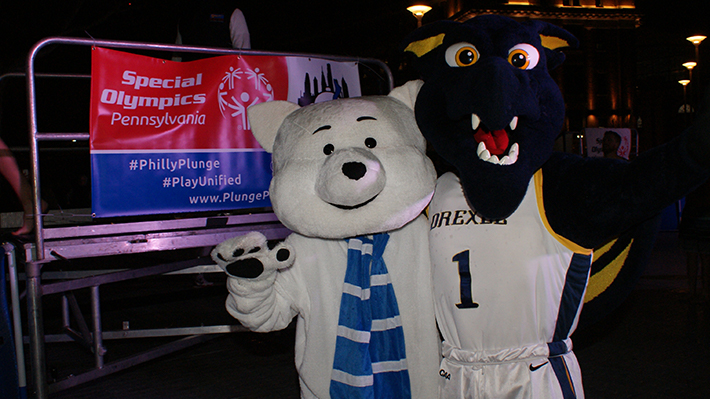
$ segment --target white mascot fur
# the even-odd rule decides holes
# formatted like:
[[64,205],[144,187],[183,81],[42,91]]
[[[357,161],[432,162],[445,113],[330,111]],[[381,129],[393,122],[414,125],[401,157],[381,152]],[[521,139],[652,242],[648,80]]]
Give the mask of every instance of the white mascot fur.
[[[434,318],[427,223],[422,213],[433,193],[436,177],[434,167],[425,154],[425,142],[414,120],[412,99],[418,87],[408,84],[393,90],[389,96],[374,96],[335,100],[303,107],[284,101],[267,102],[249,108],[248,115],[253,133],[264,149],[273,154],[273,175],[270,192],[273,208],[280,221],[294,233],[270,250],[265,237],[257,231],[225,241],[212,250],[212,258],[227,272],[229,296],[225,305],[230,314],[251,330],[261,332],[284,329],[297,316],[295,358],[303,398],[358,397],[392,398],[405,397],[432,399],[438,397],[439,338]],[[356,261],[365,264],[365,279],[347,265],[354,252]],[[375,272],[382,260],[386,266],[384,272]],[[354,277],[361,285],[345,280]],[[391,307],[392,291],[397,303]]]

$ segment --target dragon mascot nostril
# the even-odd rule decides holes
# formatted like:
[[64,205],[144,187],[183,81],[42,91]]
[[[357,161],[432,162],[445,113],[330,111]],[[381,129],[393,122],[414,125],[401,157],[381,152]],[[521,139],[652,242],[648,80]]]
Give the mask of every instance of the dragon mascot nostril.
[[578,45],[576,39],[566,30],[542,21],[519,22],[502,16],[482,15],[464,22],[440,21],[426,25],[411,33],[402,45],[424,81],[416,99],[415,114],[418,126],[437,154],[456,170],[440,176],[429,211],[430,237],[437,321],[444,338],[441,385],[444,398],[583,398],[580,370],[569,338],[577,326],[590,271],[592,249],[647,220],[703,182],[709,174],[710,126],[707,113],[681,136],[628,162],[553,152],[553,144],[563,125],[565,107],[562,94],[548,72],[565,60],[560,48]]

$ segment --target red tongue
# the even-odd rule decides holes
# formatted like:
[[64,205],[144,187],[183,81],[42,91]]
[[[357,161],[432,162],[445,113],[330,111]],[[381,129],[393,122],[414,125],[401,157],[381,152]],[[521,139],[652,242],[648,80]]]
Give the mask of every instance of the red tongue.
[[509,139],[507,134],[505,130],[496,130],[492,132],[488,132],[481,129],[478,129],[474,135],[474,139],[478,142],[484,142],[487,148],[491,155],[500,155],[504,153],[507,148],[509,143]]

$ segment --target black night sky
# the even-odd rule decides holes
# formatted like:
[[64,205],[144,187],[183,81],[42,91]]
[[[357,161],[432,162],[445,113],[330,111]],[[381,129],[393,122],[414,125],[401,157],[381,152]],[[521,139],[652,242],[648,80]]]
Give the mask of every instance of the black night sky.
[[[0,45],[0,73],[19,72],[24,68],[27,52],[33,44],[45,37],[58,36],[165,43],[174,43],[178,26],[181,28],[185,44],[220,46],[218,34],[212,34],[206,21],[210,13],[222,13],[228,16],[234,8],[239,8],[244,12],[251,34],[252,48],[262,50],[371,57],[389,61],[401,56],[397,51],[398,45],[405,35],[416,27],[416,20],[405,8],[411,2],[404,0],[312,0],[304,2],[277,0],[243,1],[215,0],[196,1],[192,0],[69,0],[49,2],[36,0],[23,1],[4,1],[0,12],[0,27],[3,39]],[[636,0],[637,11],[644,14],[642,32],[649,45],[673,46],[689,34],[710,33],[703,0],[664,1],[660,0]],[[87,66],[73,56],[58,50],[54,57],[50,54],[43,54],[37,66],[48,69],[57,68],[64,69],[65,64],[77,64],[76,68],[87,70]],[[443,2],[434,1],[435,8],[425,16],[424,23],[444,18],[446,6]],[[468,1],[474,7],[483,6],[491,1]]]
[[[185,44],[219,47],[226,44],[209,20],[209,14],[222,13],[227,19],[234,7],[243,10],[250,32],[252,48],[257,50],[354,56],[380,59],[388,63],[398,85],[415,76],[411,70],[398,68],[405,56],[397,50],[403,38],[416,27],[416,20],[406,8],[411,2],[404,0],[313,0],[305,2],[278,0],[229,1],[222,0],[67,0],[50,2],[31,0],[27,1],[4,1],[0,7],[0,74],[24,71],[28,52],[33,45],[43,38],[57,36],[174,44],[179,25]],[[636,0],[637,12],[643,14],[642,25],[637,31],[636,48],[623,49],[636,59],[642,84],[659,85],[654,89],[660,98],[668,91],[677,91],[677,80],[686,72],[680,64],[694,57],[694,48],[685,38],[691,34],[710,34],[710,27],[704,10],[706,2],[699,0],[664,1],[658,0]],[[3,96],[0,120],[0,136],[15,152],[22,169],[28,164],[25,105],[21,79],[17,79],[19,96]],[[46,125],[40,114],[40,131],[88,131],[88,98],[60,98],[38,94],[40,98],[39,110],[50,109],[63,117],[53,118]],[[90,52],[86,46],[69,46],[43,47],[36,60],[36,72],[59,73],[90,73]],[[74,184],[72,175],[81,175],[82,171],[64,170],[61,176],[42,177],[43,183],[54,182],[57,191]],[[424,16],[424,24],[446,17],[446,2],[435,1],[433,10]],[[466,3],[475,8],[502,1],[473,0]],[[703,48],[710,43],[702,43],[701,60],[710,54]],[[149,55],[170,57],[165,52]]]
[[[28,49],[41,38],[52,36],[58,36],[165,43],[174,43],[178,26],[181,25],[184,44],[219,46],[220,41],[217,33],[209,30],[217,24],[207,22],[211,13],[223,13],[227,19],[235,7],[243,11],[250,31],[253,49],[307,53],[366,56],[377,55],[381,60],[397,50],[397,45],[406,33],[416,28],[416,20],[406,9],[407,1],[343,0],[333,1],[317,0],[302,2],[277,0],[243,1],[210,0],[204,1],[176,0],[116,0],[94,1],[72,0],[49,2],[31,0],[27,2],[5,2],[0,13],[0,28],[3,32],[0,72],[17,71],[23,69]],[[64,56],[51,61],[47,54],[48,62],[43,68],[70,61]]]

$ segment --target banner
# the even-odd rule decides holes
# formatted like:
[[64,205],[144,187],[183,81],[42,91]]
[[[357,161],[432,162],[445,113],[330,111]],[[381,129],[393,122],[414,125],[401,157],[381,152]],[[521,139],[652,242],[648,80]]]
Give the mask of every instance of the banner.
[[617,134],[621,140],[617,151],[617,155],[628,160],[630,155],[631,149],[632,131],[627,128],[584,128],[583,132],[585,139],[587,151],[587,156],[594,157],[603,157],[604,155],[602,148],[604,137],[607,132],[611,132]]
[[286,100],[303,105],[326,100],[360,95],[359,76],[356,63],[341,63],[304,57],[229,55],[182,63],[148,57],[101,48],[92,48],[92,63],[90,142],[92,177],[92,213],[99,217],[224,210],[270,206],[268,190],[271,178],[271,156],[262,149],[251,133],[246,111],[249,106],[267,101]]

